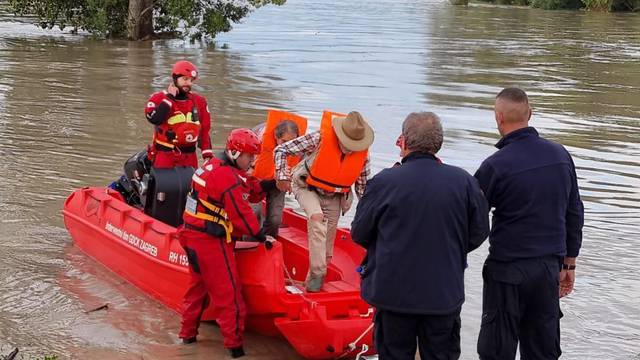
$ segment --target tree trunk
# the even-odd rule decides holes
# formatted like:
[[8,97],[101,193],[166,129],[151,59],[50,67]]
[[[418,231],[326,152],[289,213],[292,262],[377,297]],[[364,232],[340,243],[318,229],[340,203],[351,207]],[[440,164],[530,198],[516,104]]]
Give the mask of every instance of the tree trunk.
[[131,40],[140,40],[153,35],[153,0],[129,0],[129,10],[127,28],[128,38]]

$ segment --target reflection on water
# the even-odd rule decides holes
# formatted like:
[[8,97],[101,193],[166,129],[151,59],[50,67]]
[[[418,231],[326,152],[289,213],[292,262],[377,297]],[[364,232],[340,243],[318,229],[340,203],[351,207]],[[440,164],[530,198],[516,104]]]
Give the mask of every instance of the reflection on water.
[[[404,115],[413,110],[432,110],[441,115],[446,129],[443,161],[474,171],[482,159],[491,154],[497,137],[491,109],[492,98],[503,86],[520,85],[530,92],[535,112],[533,123],[544,135],[564,143],[574,157],[587,213],[584,241],[575,293],[563,301],[563,346],[565,359],[627,359],[640,352],[639,282],[636,275],[639,269],[640,167],[640,22],[637,14],[605,14],[582,12],[557,12],[484,6],[452,7],[443,2],[390,1],[360,2],[290,0],[284,7],[263,8],[218,41],[230,45],[225,51],[176,41],[141,42],[101,41],[41,30],[0,18],[0,148],[2,181],[0,187],[0,235],[4,241],[0,264],[0,347],[17,346],[32,354],[52,353],[81,359],[130,358],[209,358],[222,348],[216,327],[204,328],[204,341],[194,348],[177,345],[179,318],[79,252],[70,242],[59,213],[63,199],[76,187],[108,183],[119,174],[122,161],[147,144],[151,130],[141,114],[149,93],[167,86],[169,69],[176,59],[189,58],[202,70],[196,89],[207,96],[213,116],[213,141],[218,146],[232,127],[253,125],[262,120],[266,107],[285,108],[309,116],[316,129],[322,109],[341,111],[360,110],[377,129],[372,156],[375,171],[390,165],[398,158],[394,142]],[[481,266],[486,253],[486,245],[471,256],[467,280],[467,301],[463,310],[462,359],[474,358],[481,306]],[[250,335],[247,348],[257,358],[293,358],[293,352],[283,342]],[[86,310],[109,302],[109,310],[86,314]]]

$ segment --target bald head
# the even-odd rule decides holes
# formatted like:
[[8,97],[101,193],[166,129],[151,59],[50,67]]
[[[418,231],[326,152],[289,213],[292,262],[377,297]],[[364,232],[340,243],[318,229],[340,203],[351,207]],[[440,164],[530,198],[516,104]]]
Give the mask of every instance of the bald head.
[[496,119],[501,134],[504,135],[516,129],[528,126],[528,122],[531,115],[531,109],[529,103],[527,94],[523,90],[513,87],[503,89],[496,97],[495,108],[494,106]]
[[530,109],[528,98],[525,92],[518,88],[505,88],[497,95],[495,103],[495,110],[496,114],[500,113],[503,117],[503,121],[507,123],[519,123],[529,121]]

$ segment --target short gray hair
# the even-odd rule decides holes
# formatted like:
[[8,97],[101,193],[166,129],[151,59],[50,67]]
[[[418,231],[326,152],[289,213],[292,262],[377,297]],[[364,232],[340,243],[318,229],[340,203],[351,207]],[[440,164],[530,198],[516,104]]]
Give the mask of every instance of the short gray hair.
[[275,135],[276,138],[279,139],[287,133],[292,133],[296,134],[296,137],[299,136],[299,130],[298,126],[294,121],[288,120],[284,120],[277,125],[274,131]]
[[434,112],[415,112],[408,115],[404,121],[402,127],[402,134],[404,138],[406,148],[411,151],[425,152],[435,155],[441,148],[443,141],[443,129],[439,118]]

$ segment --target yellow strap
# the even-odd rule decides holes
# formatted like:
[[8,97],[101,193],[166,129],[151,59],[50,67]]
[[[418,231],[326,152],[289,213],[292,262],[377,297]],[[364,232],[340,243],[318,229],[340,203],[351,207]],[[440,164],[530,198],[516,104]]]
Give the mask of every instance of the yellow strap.
[[176,146],[173,144],[168,143],[161,141],[157,139],[155,141],[156,143],[172,149]]
[[225,221],[207,214],[201,213],[193,213],[186,209],[185,212],[192,216],[197,218],[203,220],[215,223],[221,225],[224,229],[226,233],[226,239],[227,243],[231,243],[231,235],[233,231],[233,224],[229,221]]
[[198,200],[207,208],[217,214],[221,217],[228,219],[228,215],[224,209],[219,207],[204,200],[200,199]]

